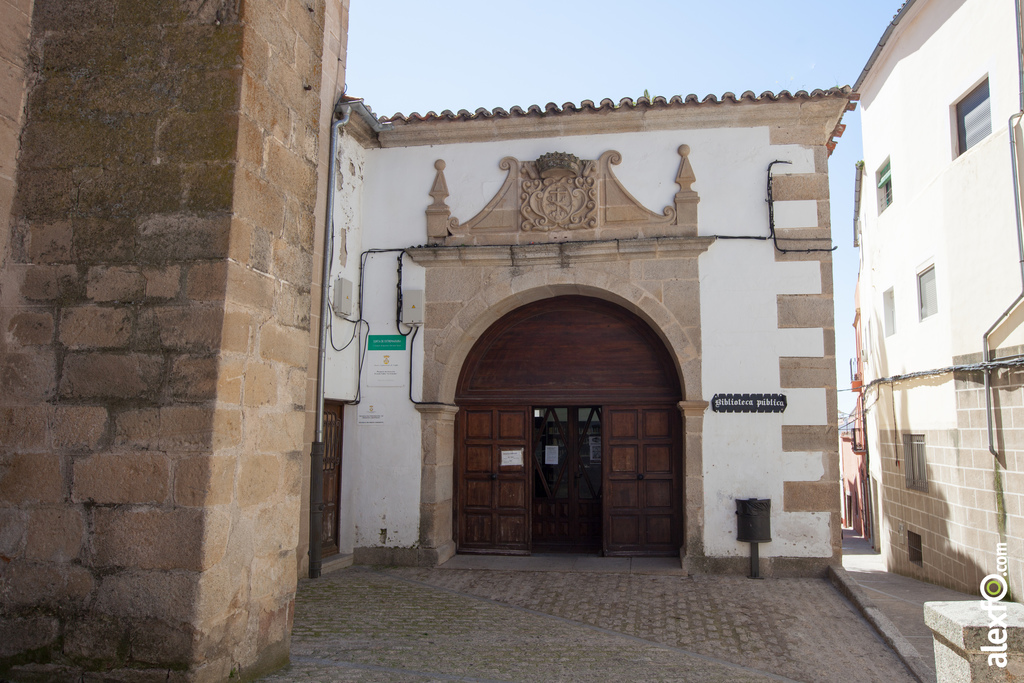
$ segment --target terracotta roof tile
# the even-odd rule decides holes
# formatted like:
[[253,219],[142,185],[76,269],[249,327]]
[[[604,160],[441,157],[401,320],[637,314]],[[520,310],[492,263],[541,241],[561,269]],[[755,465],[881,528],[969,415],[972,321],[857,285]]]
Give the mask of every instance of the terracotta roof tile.
[[737,97],[733,92],[726,92],[719,98],[710,94],[701,99],[697,95],[675,96],[668,99],[658,96],[650,99],[643,97],[637,99],[623,98],[617,103],[606,97],[597,105],[591,100],[584,100],[579,105],[569,102],[559,106],[552,102],[543,107],[532,105],[525,109],[519,106],[514,106],[508,110],[498,107],[491,110],[479,108],[473,112],[463,109],[455,113],[447,109],[438,114],[432,111],[422,114],[416,112],[406,115],[401,113],[379,118],[383,122],[401,122],[407,124],[419,122],[446,120],[450,121],[501,118],[514,118],[535,115],[561,115],[584,111],[609,111],[626,108],[644,108],[651,109],[695,105],[714,105],[727,103],[806,100],[830,97],[850,97],[851,89],[847,86],[841,88],[835,87],[825,90],[815,89],[810,92],[801,90],[794,93],[784,90],[776,94],[768,91],[756,96],[752,91],[746,91]]

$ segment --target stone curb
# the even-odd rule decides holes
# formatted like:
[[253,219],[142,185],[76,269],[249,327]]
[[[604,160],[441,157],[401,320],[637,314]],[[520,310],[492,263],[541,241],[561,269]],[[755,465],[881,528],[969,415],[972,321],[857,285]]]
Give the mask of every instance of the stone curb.
[[893,622],[880,610],[872,602],[865,591],[848,573],[843,567],[831,564],[828,568],[829,578],[838,591],[852,603],[862,615],[875,629],[886,644],[890,646],[915,678],[922,683],[934,683],[931,675],[925,664],[925,660],[916,649],[900,632]]

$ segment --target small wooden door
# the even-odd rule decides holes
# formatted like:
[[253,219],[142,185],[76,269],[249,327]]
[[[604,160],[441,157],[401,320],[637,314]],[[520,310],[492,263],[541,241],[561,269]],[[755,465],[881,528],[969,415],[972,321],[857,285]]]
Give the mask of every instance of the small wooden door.
[[602,446],[601,441],[601,407],[547,407],[534,409],[532,518],[532,546],[534,551],[596,552],[601,549]]
[[659,406],[616,406],[606,408],[607,457],[605,463],[605,555],[673,555],[678,553],[682,537],[682,461],[680,449],[681,418],[677,408],[672,404]]
[[460,550],[465,552],[482,551],[524,554],[529,552],[529,510],[527,506],[527,459],[529,455],[530,432],[529,409],[525,407],[475,407],[462,409],[458,416],[460,455],[458,489],[460,514],[457,520]]
[[325,449],[323,465],[323,497],[324,505],[321,540],[323,557],[337,554],[339,550],[339,511],[341,480],[343,423],[343,405],[335,403],[324,403],[324,435]]

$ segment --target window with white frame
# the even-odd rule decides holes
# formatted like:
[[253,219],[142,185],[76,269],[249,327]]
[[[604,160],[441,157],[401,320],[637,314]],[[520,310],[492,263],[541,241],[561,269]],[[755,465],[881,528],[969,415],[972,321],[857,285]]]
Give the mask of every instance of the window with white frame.
[[888,158],[876,174],[876,179],[878,191],[878,199],[879,215],[893,202],[891,162]]
[[935,269],[933,265],[917,275],[919,313],[919,319],[923,320],[928,317],[937,313],[937,301],[936,292]]
[[895,314],[894,291],[892,287],[883,293],[884,335],[887,337],[895,333]]
[[903,439],[906,482],[906,488],[924,491],[928,490],[926,470],[925,445],[925,436],[918,434],[904,434]]
[[957,155],[962,154],[992,133],[991,109],[988,78],[956,104],[957,138]]

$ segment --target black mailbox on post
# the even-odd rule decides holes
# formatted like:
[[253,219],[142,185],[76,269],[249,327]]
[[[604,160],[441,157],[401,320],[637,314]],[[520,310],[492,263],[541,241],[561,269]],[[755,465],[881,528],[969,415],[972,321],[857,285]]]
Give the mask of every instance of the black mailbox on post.
[[745,542],[771,542],[770,516],[771,510],[771,499],[737,499],[737,540]]
[[771,508],[771,499],[762,499],[751,498],[747,499],[736,499],[737,531],[737,541],[751,543],[751,571],[750,578],[760,578],[759,571],[758,543],[771,541],[771,526],[770,522]]

